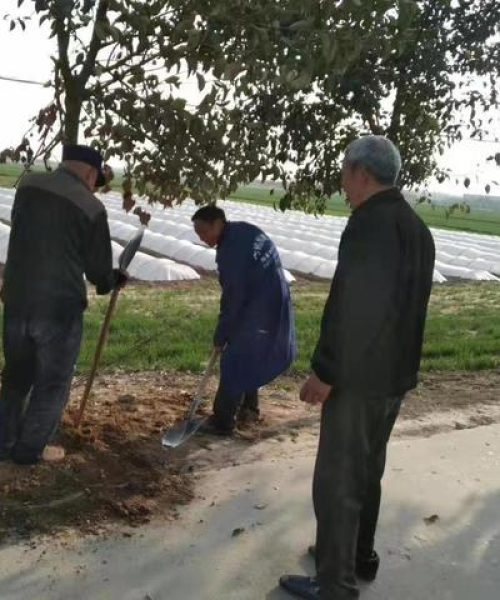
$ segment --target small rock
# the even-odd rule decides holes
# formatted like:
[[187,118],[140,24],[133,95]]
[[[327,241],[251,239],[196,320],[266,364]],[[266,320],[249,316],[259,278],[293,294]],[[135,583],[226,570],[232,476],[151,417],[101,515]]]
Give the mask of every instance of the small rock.
[[267,508],[267,504],[257,504],[253,507],[257,510],[263,510]]
[[433,514],[435,515],[432,515],[423,519],[423,520],[426,525],[430,525],[435,524],[438,520],[439,522],[439,517],[437,514]]
[[245,528],[241,527],[234,529],[232,533],[232,537],[236,537],[239,536],[245,532]]

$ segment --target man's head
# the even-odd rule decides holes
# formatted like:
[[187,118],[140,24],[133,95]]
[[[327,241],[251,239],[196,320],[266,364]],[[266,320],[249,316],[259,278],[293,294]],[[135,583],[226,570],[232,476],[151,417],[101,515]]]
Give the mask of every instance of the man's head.
[[218,246],[222,232],[226,223],[226,217],[223,210],[214,205],[209,205],[201,208],[193,215],[192,220],[195,231],[200,239],[205,243],[211,247]]
[[401,158],[398,150],[390,140],[382,136],[368,135],[352,142],[346,149],[342,170],[342,186],[347,196],[352,208],[356,208],[374,194],[380,191],[394,187],[396,183],[401,167]]
[[103,156],[96,150],[88,146],[73,144],[64,144],[63,149],[62,162],[65,167],[73,172],[81,178],[90,190],[103,186],[106,182],[103,170]]

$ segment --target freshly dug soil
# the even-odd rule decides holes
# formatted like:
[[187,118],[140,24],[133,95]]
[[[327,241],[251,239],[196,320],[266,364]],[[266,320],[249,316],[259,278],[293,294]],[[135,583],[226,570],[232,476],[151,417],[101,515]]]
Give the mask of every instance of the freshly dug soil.
[[[177,420],[184,417],[200,376],[175,373],[147,372],[130,374],[117,373],[100,376],[97,380],[80,431],[71,424],[83,391],[84,380],[75,381],[70,404],[59,434],[59,442],[66,448],[67,458],[61,463],[23,467],[0,462],[0,539],[43,533],[49,534],[70,528],[92,533],[107,531],[111,524],[118,521],[133,526],[147,522],[154,517],[176,518],[176,507],[193,499],[196,472],[259,460],[259,452],[269,452],[273,446],[258,444],[273,437],[276,442],[305,433],[315,435],[319,418],[319,409],[312,409],[297,401],[301,380],[288,377],[282,378],[263,390],[261,398],[262,417],[260,422],[240,424],[236,438],[228,439],[199,435],[174,451],[161,447],[161,434]],[[500,422],[500,410],[497,393],[500,386],[500,373],[491,371],[474,373],[437,373],[425,375],[419,388],[407,398],[394,435],[424,436],[452,429],[461,429]],[[212,380],[206,398],[213,397],[216,381]],[[209,413],[209,401],[203,410]]]

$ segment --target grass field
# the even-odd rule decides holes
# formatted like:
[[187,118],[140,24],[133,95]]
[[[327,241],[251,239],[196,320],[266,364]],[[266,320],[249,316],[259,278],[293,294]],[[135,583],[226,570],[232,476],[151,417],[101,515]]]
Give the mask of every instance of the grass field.
[[[126,371],[147,370],[165,370],[200,371],[210,351],[212,332],[217,315],[219,292],[218,284],[211,278],[201,282],[163,287],[131,284],[121,295],[101,367],[106,370],[122,369]],[[439,285],[434,286],[426,334],[423,364],[423,370],[478,370],[498,367],[500,363],[500,285],[493,283],[476,282]],[[319,332],[319,321],[328,290],[328,283],[308,282],[292,286],[299,354],[292,371],[299,375],[308,370],[310,357]],[[77,369],[81,373],[88,369],[102,319],[107,306],[107,299],[92,297],[86,316],[85,337]]]
[[[468,231],[478,233],[500,235],[500,213],[488,213],[481,211],[475,211],[471,206],[471,214],[455,213],[447,218],[444,207],[425,205],[420,205],[416,209],[423,219],[429,226],[447,229]],[[278,201],[282,194],[278,189],[271,196],[268,190],[251,186],[242,188],[229,197],[236,201],[271,206]],[[0,187],[11,187],[17,179],[21,171],[20,166],[9,164],[0,164]],[[328,201],[326,214],[340,216],[349,216],[349,210],[341,196],[335,196]],[[118,173],[111,187],[116,190],[120,190],[120,176]]]

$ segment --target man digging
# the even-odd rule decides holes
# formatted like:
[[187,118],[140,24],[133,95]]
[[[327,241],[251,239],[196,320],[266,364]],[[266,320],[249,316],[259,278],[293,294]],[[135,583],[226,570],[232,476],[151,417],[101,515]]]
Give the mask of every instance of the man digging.
[[426,313],[432,282],[435,252],[431,233],[406,201],[396,185],[401,163],[399,152],[387,138],[367,135],[347,147],[342,172],[342,184],[353,211],[341,240],[337,267],[323,315],[320,336],[312,360],[312,374],[301,390],[301,399],[310,404],[322,404],[320,437],[313,482],[313,500],[317,523],[316,545],[309,550],[315,557],[317,578],[293,575],[281,577],[280,583],[288,591],[307,600],[349,600],[359,598],[357,579],[372,581],[376,576],[380,560],[374,546],[381,497],[381,482],[385,466],[387,444],[405,394],[417,385]]
[[240,420],[257,419],[259,414],[258,389],[275,378],[289,367],[294,358],[295,350],[293,316],[289,289],[277,250],[272,241],[257,227],[245,222],[228,222],[222,209],[212,205],[199,209],[192,218],[195,230],[200,239],[208,245],[217,248],[216,257],[222,294],[220,304],[220,314],[214,336],[215,350],[221,354],[221,371],[219,387],[214,401],[213,414],[199,431],[221,435],[231,435],[235,429],[238,412]]
[[0,460],[11,460],[20,464],[34,464],[40,460],[55,461],[64,459],[64,448],[48,445],[57,429],[68,398],[74,367],[80,348],[82,333],[82,317],[87,301],[84,277],[95,285],[98,294],[106,294],[117,285],[124,285],[126,277],[112,268],[112,251],[107,217],[104,206],[93,194],[94,190],[105,183],[101,155],[89,146],[67,145],[63,149],[63,161],[58,169],[50,173],[32,173],[24,176],[16,192],[11,219],[12,224],[2,292],[4,307],[3,344],[5,359],[0,396]]

